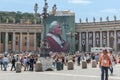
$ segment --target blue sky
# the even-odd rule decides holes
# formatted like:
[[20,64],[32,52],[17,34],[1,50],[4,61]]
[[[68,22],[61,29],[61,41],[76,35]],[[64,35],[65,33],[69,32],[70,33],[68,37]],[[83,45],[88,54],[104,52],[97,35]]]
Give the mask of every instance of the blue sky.
[[[100,17],[102,17],[104,22],[105,20],[106,22],[106,17],[109,16],[109,20],[113,20],[113,16],[116,15],[118,21],[119,19],[120,21],[120,0],[47,0],[49,8],[48,9],[49,12],[54,4],[58,5],[57,6],[57,9],[58,11],[63,10],[70,10],[70,11],[75,13],[75,18],[76,22],[79,22],[79,18],[81,18],[83,23],[84,21],[85,23],[86,16],[88,19],[88,21],[92,22],[94,16],[96,19],[96,21],[99,21]],[[38,12],[41,13],[42,11],[42,9],[44,5],[44,0],[0,0],[0,11],[16,11],[27,12],[34,13],[34,9],[33,11],[34,5],[36,3],[38,3],[39,8]]]

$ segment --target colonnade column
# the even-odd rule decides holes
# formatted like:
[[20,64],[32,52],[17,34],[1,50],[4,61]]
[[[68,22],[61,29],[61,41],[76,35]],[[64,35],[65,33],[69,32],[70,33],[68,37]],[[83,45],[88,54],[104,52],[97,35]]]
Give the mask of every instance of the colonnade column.
[[102,47],[102,31],[100,31],[100,47]]
[[82,50],[81,45],[81,32],[79,32],[79,50],[82,51],[81,48]]
[[5,52],[8,52],[8,32],[6,32],[5,37]]
[[15,41],[16,43],[15,38],[15,32],[13,32],[13,36],[12,43],[12,50],[14,53],[15,49]]
[[20,32],[20,51],[22,51],[22,32]]
[[2,49],[1,42],[1,35],[2,33],[0,31],[0,52],[2,52],[1,47]]
[[93,32],[93,47],[95,47],[95,32]]
[[114,50],[117,51],[117,47],[116,40],[116,29],[114,32]]
[[27,51],[29,51],[29,45],[30,47],[29,40],[29,32],[27,32]]
[[107,31],[107,47],[109,47],[109,31]]
[[89,48],[88,50],[88,32],[86,32],[86,50],[88,53]]
[[36,31],[34,34],[34,51],[36,51]]

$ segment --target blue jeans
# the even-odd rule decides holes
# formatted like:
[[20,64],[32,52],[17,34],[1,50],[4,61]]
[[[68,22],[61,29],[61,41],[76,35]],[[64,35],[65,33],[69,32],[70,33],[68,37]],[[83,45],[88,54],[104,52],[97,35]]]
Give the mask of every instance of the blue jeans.
[[102,66],[101,69],[101,80],[104,80],[104,73],[105,75],[105,80],[108,80],[108,71],[109,67],[106,67]]
[[4,66],[4,71],[7,71],[8,62],[3,62]]
[[113,66],[110,66],[109,69],[111,73],[112,75],[113,73]]

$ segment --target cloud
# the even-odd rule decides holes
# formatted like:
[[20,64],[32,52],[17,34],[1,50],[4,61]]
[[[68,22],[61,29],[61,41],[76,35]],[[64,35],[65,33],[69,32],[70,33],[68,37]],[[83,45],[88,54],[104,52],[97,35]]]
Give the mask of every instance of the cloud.
[[120,9],[106,9],[102,10],[99,12],[104,13],[114,13],[115,14],[120,13]]
[[68,0],[69,3],[82,4],[88,4],[92,2],[89,0]]

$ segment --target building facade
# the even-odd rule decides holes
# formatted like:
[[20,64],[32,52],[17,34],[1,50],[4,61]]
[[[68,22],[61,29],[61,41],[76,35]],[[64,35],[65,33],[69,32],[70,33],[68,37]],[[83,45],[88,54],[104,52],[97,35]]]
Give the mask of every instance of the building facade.
[[41,26],[36,24],[2,24],[1,22],[0,27],[0,52],[7,52],[14,51],[12,52],[18,51],[16,52],[25,51],[39,51],[40,46],[41,30]]
[[79,33],[79,50],[82,51],[86,52],[90,52],[91,47],[109,47],[113,48],[115,52],[119,52],[120,50],[120,22],[119,20],[115,20],[111,21],[105,20],[107,21],[93,22],[95,21],[91,22],[87,22],[86,20],[86,23],[76,23],[76,32]]
[[[119,52],[120,50],[120,20],[116,20],[116,18],[115,16],[113,21],[109,21],[109,19],[107,16],[106,21],[102,21],[102,18],[100,18],[100,22],[95,22],[95,18],[94,17],[93,22],[88,22],[88,20],[87,18],[85,23],[83,23],[81,22],[81,18],[79,23],[75,23],[74,13],[70,13],[69,11],[63,11],[61,12],[56,12],[56,16],[54,16],[55,20],[60,20],[56,18],[58,18],[61,16],[60,22],[63,24],[63,31],[67,30],[65,31],[68,33],[70,33],[70,35],[64,38],[69,37],[69,38],[68,42],[72,44],[70,46],[71,48],[69,49],[73,49],[78,50],[86,52],[90,52],[91,47],[109,47],[113,48],[116,52]],[[29,23],[15,23],[15,20],[14,22],[9,24],[8,21],[9,20],[5,20],[8,22],[4,23],[0,23],[0,52],[7,52],[11,51],[15,52],[16,51],[20,52],[21,51],[40,51],[40,47],[41,37],[42,37],[41,35],[43,31],[42,30],[42,24],[35,24],[37,23],[32,24],[28,22]],[[71,19],[74,19],[74,20],[70,20],[73,22],[71,22],[70,23],[69,18],[65,22],[63,16],[73,16],[73,18],[70,18]],[[73,47],[72,42],[77,45]],[[52,16],[51,18],[50,16],[49,20],[53,20]],[[71,26],[71,23],[74,23],[72,25],[74,26]],[[76,34],[77,32],[77,36],[76,38]],[[73,41],[74,39],[75,41],[74,43]],[[65,33],[64,33],[65,35],[67,34]],[[64,20],[62,20],[63,18]],[[64,28],[65,26],[65,30]],[[60,15],[57,15],[58,14]],[[69,26],[71,27],[68,27]],[[67,39],[66,40],[67,42]]]

